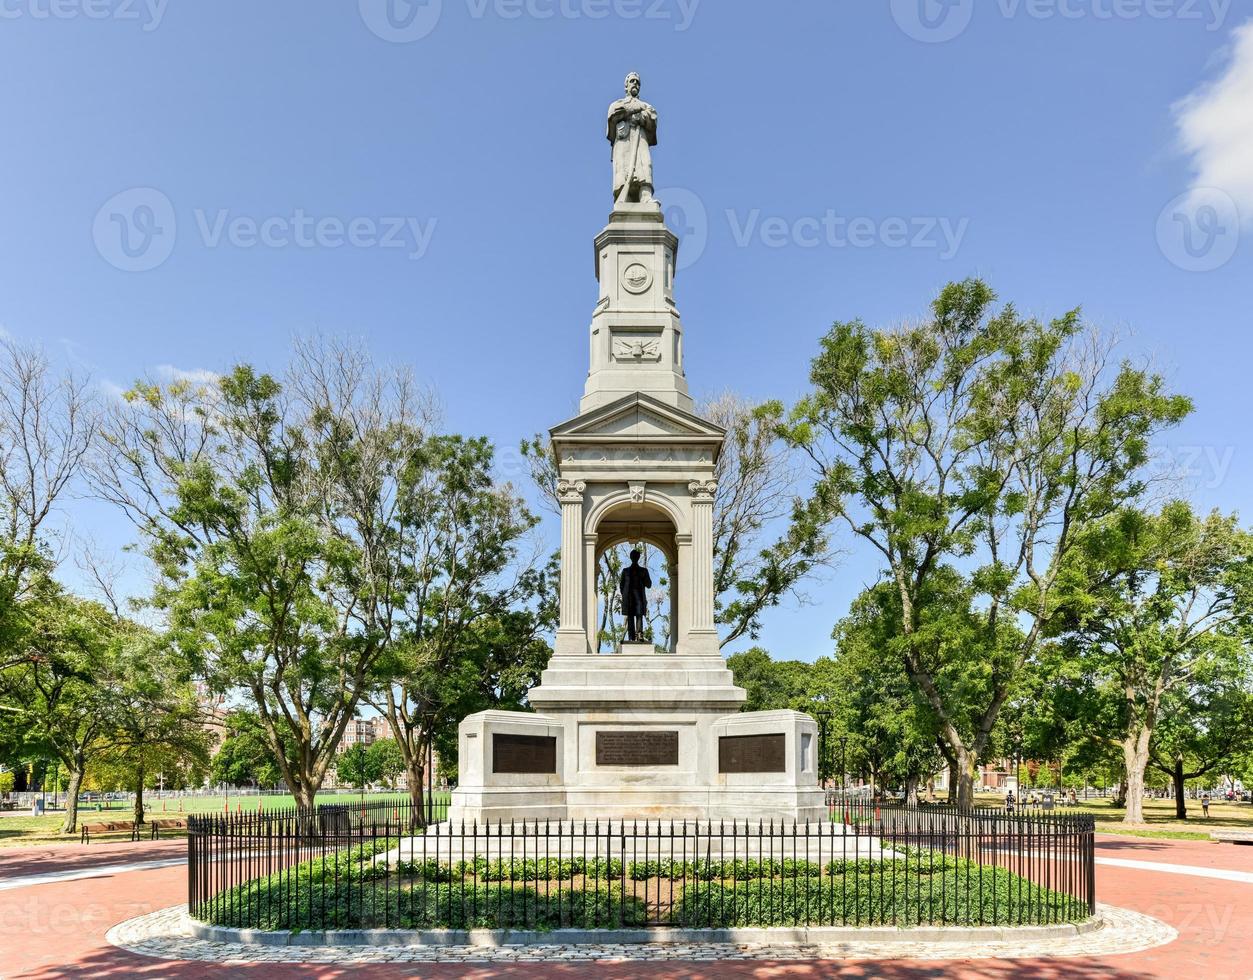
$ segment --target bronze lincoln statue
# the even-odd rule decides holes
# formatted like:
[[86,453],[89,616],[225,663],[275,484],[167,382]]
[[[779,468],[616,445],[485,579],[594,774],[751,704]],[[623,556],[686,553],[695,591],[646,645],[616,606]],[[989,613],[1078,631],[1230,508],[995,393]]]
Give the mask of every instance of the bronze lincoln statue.
[[647,590],[653,585],[647,567],[639,565],[640,553],[637,549],[630,552],[631,565],[624,569],[620,578],[620,589],[623,612],[626,620],[628,642],[639,642],[643,627],[643,622],[647,612]]

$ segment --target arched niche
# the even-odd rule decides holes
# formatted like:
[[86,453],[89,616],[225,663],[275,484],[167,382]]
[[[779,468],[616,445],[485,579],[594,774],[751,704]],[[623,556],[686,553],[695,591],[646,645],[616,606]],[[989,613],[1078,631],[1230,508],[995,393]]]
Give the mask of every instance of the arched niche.
[[[656,499],[640,500],[628,497],[608,502],[590,515],[587,534],[590,547],[589,591],[594,603],[589,604],[592,650],[599,650],[599,633],[603,611],[600,577],[604,574],[602,560],[606,552],[621,545],[647,545],[659,552],[664,559],[668,594],[668,625],[666,643],[657,645],[672,652],[676,650],[681,628],[679,594],[679,532],[676,521],[678,513]],[[663,572],[653,562],[649,564],[655,587]]]

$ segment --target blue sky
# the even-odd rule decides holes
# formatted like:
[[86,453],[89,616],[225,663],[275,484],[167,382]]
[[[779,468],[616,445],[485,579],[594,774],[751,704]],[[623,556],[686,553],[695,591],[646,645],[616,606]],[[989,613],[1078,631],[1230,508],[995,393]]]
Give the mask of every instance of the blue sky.
[[[587,366],[586,331],[596,294],[591,242],[610,210],[610,160],[602,120],[627,71],[638,70],[661,119],[655,162],[660,195],[685,243],[676,291],[685,323],[688,378],[697,396],[732,389],[750,397],[791,399],[801,393],[818,337],[838,318],[885,324],[919,314],[944,282],[978,274],[1025,310],[1047,316],[1081,304],[1091,320],[1125,335],[1125,353],[1154,360],[1198,404],[1196,415],[1160,448],[1205,505],[1252,512],[1253,448],[1249,440],[1253,285],[1253,2],[1214,0],[844,0],[758,3],[707,0],[363,0],[343,3],[126,0],[0,0],[0,328],[90,372],[109,391],[149,372],[220,370],[238,359],[278,368],[294,335],[318,331],[362,337],[378,358],[404,361],[440,392],[451,428],[491,436],[502,449],[502,472],[518,477],[517,441],[575,414]],[[813,592],[814,605],[770,614],[762,641],[776,656],[810,659],[830,651],[829,631],[858,590],[878,576],[872,557],[856,548]],[[64,516],[107,548],[126,544],[130,530],[99,504],[75,499]]]

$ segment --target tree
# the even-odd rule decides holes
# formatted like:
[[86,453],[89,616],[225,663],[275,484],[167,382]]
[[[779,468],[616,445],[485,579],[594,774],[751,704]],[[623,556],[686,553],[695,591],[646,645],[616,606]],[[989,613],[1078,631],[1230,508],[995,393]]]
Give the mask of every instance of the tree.
[[[1191,411],[1187,399],[1167,393],[1161,378],[1127,364],[1111,370],[1107,352],[1074,310],[1049,323],[1021,317],[1011,305],[993,313],[995,295],[982,281],[947,285],[934,303],[929,322],[873,331],[860,322],[837,323],[825,337],[811,367],[812,391],[795,406],[778,431],[812,461],[816,482],[812,499],[877,552],[901,602],[898,653],[909,676],[933,712],[943,741],[957,764],[959,804],[971,806],[977,761],[989,746],[996,720],[1024,664],[1050,630],[1056,611],[1059,573],[1080,529],[1112,513],[1144,489],[1137,475],[1148,459],[1151,439]],[[990,635],[977,662],[956,646],[939,646],[921,630],[922,597],[938,574],[959,574]],[[963,666],[985,674],[987,687],[973,728],[963,733],[953,698],[937,671]],[[1019,641],[1005,648],[996,642],[1005,621],[1023,623]]]
[[815,670],[814,665],[795,661],[775,661],[764,648],[755,647],[727,657],[727,665],[734,674],[736,684],[746,690],[747,698],[741,710],[751,712],[785,709],[804,710],[814,695],[811,673]]
[[[394,551],[398,631],[387,673],[390,681],[376,689],[370,701],[385,715],[404,760],[415,820],[421,820],[427,761],[435,740],[455,727],[481,695],[488,660],[500,654],[508,664],[524,663],[539,645],[538,634],[545,624],[543,593],[550,588],[547,575],[519,559],[519,545],[536,522],[512,488],[495,484],[492,475],[494,453],[487,440],[432,435],[411,449],[398,477]],[[547,644],[542,644],[542,661],[547,661]]]
[[75,483],[97,428],[96,404],[86,380],[67,374],[56,378],[45,355],[0,335],[0,671],[4,668],[17,641],[13,634],[23,601],[50,570],[51,560],[47,529],[57,501]]
[[137,826],[145,823],[144,790],[147,781],[153,774],[190,768],[202,771],[208,766],[209,739],[185,665],[163,639],[124,621],[116,623],[120,634],[118,683],[112,705],[113,729],[106,738],[105,757],[125,771],[128,785],[134,791],[134,821]]
[[71,834],[76,830],[78,794],[90,762],[98,753],[104,740],[115,731],[117,694],[122,685],[116,648],[119,642],[112,615],[101,605],[69,597],[46,582],[38,596],[27,598],[23,612],[26,620],[21,647],[12,651],[10,664],[0,674],[0,690],[5,702],[20,710],[30,738],[44,745],[69,776],[66,812],[62,833]]
[[[697,414],[727,430],[727,436],[713,476],[718,485],[713,514],[715,620],[720,627],[722,647],[745,636],[757,639],[762,613],[790,597],[803,602],[800,584],[811,572],[830,563],[833,556],[825,531],[827,517],[818,498],[806,499],[796,496],[796,470],[788,450],[778,437],[778,405],[756,405],[729,391],[700,404]],[[616,645],[622,638],[615,619],[617,579],[632,545],[626,544],[606,553],[597,580],[601,595],[601,638]],[[520,446],[532,479],[546,501],[559,513],[555,495],[559,465],[546,438],[538,435]],[[668,614],[663,613],[669,592],[659,585],[650,600],[649,633],[669,632]],[[772,529],[782,522],[782,533],[770,541]],[[673,574],[667,566],[659,579]]]
[[1110,731],[1121,747],[1126,777],[1126,823],[1141,823],[1145,773],[1150,760],[1154,734],[1167,709],[1196,713],[1190,694],[1206,690],[1215,676],[1235,673],[1253,638],[1253,537],[1239,528],[1236,518],[1213,513],[1199,518],[1186,503],[1172,502],[1155,515],[1128,508],[1085,530],[1064,571],[1070,592],[1065,608],[1068,646],[1095,692],[1102,692],[1112,705]]
[[242,364],[215,382],[138,383],[105,424],[104,450],[93,458],[92,479],[100,495],[121,507],[143,533],[162,579],[154,600],[167,613],[171,638],[217,691],[246,691],[285,781],[301,806],[312,806],[343,733],[366,692],[383,681],[380,670],[394,636],[397,567],[387,557],[394,545],[398,479],[427,421],[427,408],[405,374],[375,370],[366,355],[352,348],[315,342],[300,345],[284,382]]
[[377,764],[377,757],[372,756],[364,744],[357,742],[346,748],[336,759],[336,772],[340,779],[352,787],[363,791],[367,785],[379,778],[380,774]]
[[1169,778],[1173,787],[1177,820],[1188,820],[1185,789],[1187,781],[1226,771],[1253,749],[1253,687],[1247,662],[1243,657],[1233,670],[1219,670],[1209,680],[1183,685],[1165,699],[1164,708],[1150,747],[1149,766]]
[[[836,626],[833,636],[838,645],[831,694],[838,729],[845,734],[852,748],[853,765],[869,772],[875,785],[891,784],[903,787],[908,803],[917,804],[919,785],[939,768],[938,733],[933,713],[912,686],[894,649],[900,617],[897,593],[890,583],[883,583],[863,592],[854,602],[849,615]],[[936,614],[942,603],[931,599],[920,620],[938,619],[949,634],[949,642],[966,642],[972,631],[953,628],[953,617]]]
[[[255,712],[238,709],[229,714],[225,722],[225,735],[211,762],[210,777],[214,784],[239,786],[252,785],[261,788],[276,788],[282,781],[282,767],[275,761],[273,749],[263,724]],[[285,742],[283,754],[290,759],[294,756],[294,745],[290,739]]]
[[386,782],[390,788],[395,788],[397,778],[405,772],[405,764],[404,757],[397,742],[392,738],[381,738],[372,742],[368,748],[370,770],[376,773],[375,778]]

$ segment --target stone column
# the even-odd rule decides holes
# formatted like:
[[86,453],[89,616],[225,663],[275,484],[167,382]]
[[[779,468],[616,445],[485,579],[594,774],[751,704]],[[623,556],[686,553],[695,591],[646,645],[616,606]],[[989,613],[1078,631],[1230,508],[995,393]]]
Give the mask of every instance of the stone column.
[[556,655],[581,655],[588,652],[587,632],[584,624],[583,565],[583,513],[585,482],[560,480],[557,485],[557,492],[561,507],[562,528],[560,557],[559,604],[559,624],[554,651]]
[[599,615],[597,581],[598,570],[596,553],[598,538],[597,534],[586,534],[584,538],[584,556],[583,571],[584,575],[585,631],[587,638],[588,651],[593,654],[599,651],[599,642],[597,634],[599,625]]
[[695,652],[712,653],[718,652],[718,638],[714,621],[713,544],[713,506],[717,485],[715,481],[693,481],[688,485],[691,496],[692,526],[692,555],[690,581],[690,635]]
[[676,653],[686,653],[690,646],[688,637],[691,626],[691,590],[688,584],[692,577],[692,534],[681,533],[675,535],[675,541],[677,558],[676,581],[673,588],[673,592],[676,603]]
[[678,565],[678,545],[676,541],[673,551],[667,556],[669,579],[669,601],[670,605],[669,642],[668,652],[675,652],[680,638],[680,623],[679,619],[680,599]]

